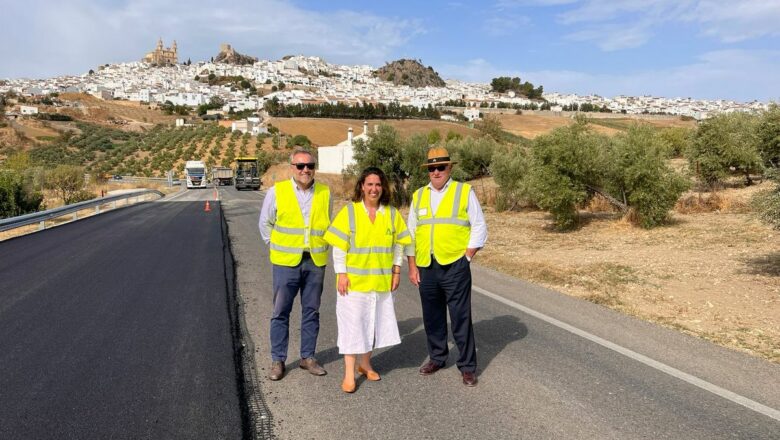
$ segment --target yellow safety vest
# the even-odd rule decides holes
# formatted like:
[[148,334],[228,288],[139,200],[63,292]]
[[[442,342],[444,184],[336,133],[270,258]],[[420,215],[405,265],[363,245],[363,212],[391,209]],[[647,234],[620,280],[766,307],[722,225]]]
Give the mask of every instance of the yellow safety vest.
[[[330,201],[330,192],[327,186],[315,182],[309,225],[306,226],[291,180],[286,180],[275,183],[276,211],[276,219],[271,233],[270,244],[270,259],[273,264],[292,267],[296,266],[302,261],[302,252],[309,251],[316,266],[326,266],[328,245],[323,238],[330,221],[329,205]],[[304,246],[306,233],[309,233],[309,247]]]
[[361,202],[347,204],[338,214],[326,232],[325,239],[329,244],[346,252],[346,269],[350,282],[350,290],[361,292],[387,292],[391,290],[394,244],[406,245],[411,244],[411,236],[402,217],[393,206],[385,206],[382,213],[378,211],[373,224]]
[[415,258],[417,267],[429,267],[431,263],[431,254],[433,254],[437,262],[443,265],[452,263],[465,255],[469,240],[471,228],[467,213],[469,193],[472,187],[466,183],[451,181],[440,203],[434,216],[432,212],[430,201],[431,188],[427,185],[417,190],[413,196],[412,205],[417,217],[417,222],[415,230]]

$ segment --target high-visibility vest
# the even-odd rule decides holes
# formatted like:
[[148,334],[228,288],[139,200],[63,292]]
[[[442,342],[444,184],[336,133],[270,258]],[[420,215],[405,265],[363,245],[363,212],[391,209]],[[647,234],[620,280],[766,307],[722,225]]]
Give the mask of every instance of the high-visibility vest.
[[437,213],[433,215],[430,202],[431,198],[431,187],[427,185],[419,189],[413,194],[412,205],[417,217],[417,222],[415,230],[415,258],[417,267],[430,267],[432,253],[438,263],[444,265],[452,263],[465,255],[470,237],[471,228],[467,211],[469,194],[471,190],[471,185],[465,183],[452,181],[449,185],[437,208]]
[[325,234],[325,239],[329,244],[346,252],[346,270],[350,283],[350,290],[361,292],[387,292],[391,290],[394,244],[406,245],[411,244],[411,236],[402,217],[393,206],[385,206],[383,212],[377,211],[374,223],[371,222],[362,202],[347,204],[335,218]]
[[[330,200],[330,192],[327,186],[315,182],[309,224],[306,226],[291,180],[279,181],[274,185],[276,202],[276,219],[270,236],[270,259],[273,264],[292,267],[297,266],[301,261],[303,252],[308,250],[315,265],[324,266],[327,262],[327,252],[329,248],[323,237],[330,222],[329,204]],[[305,236],[308,232],[309,238],[309,247],[305,246]]]

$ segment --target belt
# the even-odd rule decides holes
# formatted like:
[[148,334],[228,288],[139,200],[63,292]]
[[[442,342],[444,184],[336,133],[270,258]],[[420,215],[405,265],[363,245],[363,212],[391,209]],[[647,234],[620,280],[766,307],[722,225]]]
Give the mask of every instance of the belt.
[[303,251],[302,254],[302,259],[310,259],[311,257],[311,255],[309,251]]

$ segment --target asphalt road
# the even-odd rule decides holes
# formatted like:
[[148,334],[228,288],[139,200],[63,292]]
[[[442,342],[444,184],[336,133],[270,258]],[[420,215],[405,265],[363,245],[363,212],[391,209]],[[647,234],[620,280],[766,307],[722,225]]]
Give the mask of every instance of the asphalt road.
[[210,202],[211,212],[204,212],[204,200],[213,197],[214,190],[196,190],[174,195],[171,201],[160,201],[122,209],[0,243],[0,439],[195,439],[239,439],[244,435],[225,278],[222,230],[218,203]]
[[239,293],[244,303],[260,383],[258,390],[272,419],[275,435],[282,439],[342,439],[346,438],[421,439],[519,438],[638,439],[780,439],[780,367],[661,327],[636,320],[597,306],[472,265],[475,289],[472,300],[479,366],[479,386],[470,389],[462,385],[451,353],[451,364],[433,376],[421,377],[416,370],[427,359],[418,293],[404,277],[394,299],[403,343],[375,353],[374,366],[383,375],[380,382],[359,381],[356,394],[348,395],[339,390],[344,367],[336,346],[335,279],[329,267],[321,310],[321,328],[317,356],[330,374],[319,378],[298,368],[300,308],[296,305],[291,320],[289,374],[277,383],[264,378],[271,363],[268,335],[272,293],[267,247],[260,241],[257,223],[263,193],[219,189],[236,262]]

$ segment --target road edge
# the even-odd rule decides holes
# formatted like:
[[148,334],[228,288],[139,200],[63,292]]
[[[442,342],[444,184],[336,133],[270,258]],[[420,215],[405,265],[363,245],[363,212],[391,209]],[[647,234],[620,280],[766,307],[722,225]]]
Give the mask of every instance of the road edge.
[[230,320],[237,384],[240,400],[243,437],[255,440],[269,440],[274,439],[273,430],[273,419],[262,392],[254,361],[254,346],[246,324],[246,314],[237,281],[236,266],[231,242],[229,238],[229,227],[220,202],[218,202],[223,244],[224,275],[226,284],[228,312]]

